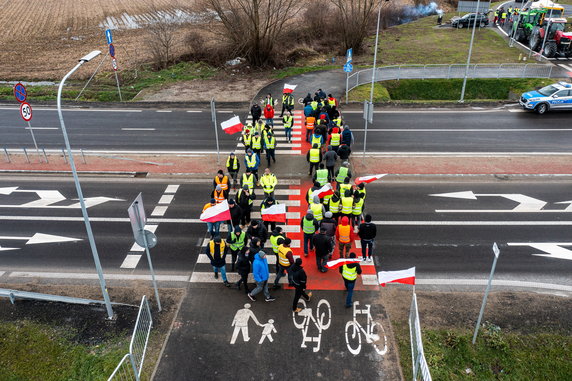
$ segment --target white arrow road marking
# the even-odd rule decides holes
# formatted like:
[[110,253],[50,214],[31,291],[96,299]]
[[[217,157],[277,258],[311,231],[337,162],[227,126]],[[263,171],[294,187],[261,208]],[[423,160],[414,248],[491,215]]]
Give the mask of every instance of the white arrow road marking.
[[572,212],[572,200],[570,201],[555,202],[557,203],[555,204],[568,204],[568,207],[563,211]]
[[559,259],[572,260],[572,251],[569,250],[561,246],[572,246],[572,242],[547,242],[545,243],[506,243],[510,246],[528,246],[542,251],[545,253],[531,254],[537,256],[541,256]]
[[[15,205],[0,205],[3,208],[42,208],[65,209],[78,209],[81,207],[79,202],[69,205],[52,205],[54,204],[68,199],[58,191],[52,190],[19,190],[18,187],[5,187],[0,189],[0,195],[9,195],[14,192],[31,193],[36,193],[40,198],[40,199],[23,204]],[[91,207],[110,201],[126,201],[121,199],[106,197],[89,197],[83,199],[87,208]]]
[[[86,208],[92,207],[110,201],[126,201],[123,199],[114,198],[99,196],[101,197],[94,197],[84,198],[84,201]],[[78,202],[74,204],[64,207],[67,208],[80,208],[80,203]]]
[[40,233],[35,233],[32,237],[12,236],[0,236],[0,240],[27,240],[26,245],[31,244],[56,243],[78,241],[83,240],[75,238],[62,236],[52,235]]
[[2,187],[4,188],[0,188],[0,194],[5,195],[9,195],[13,192],[19,188],[17,187]]
[[4,247],[0,247],[0,251],[6,251],[15,250],[19,250],[19,248],[14,248]]
[[[434,210],[438,213],[492,213],[505,212],[520,213],[557,212],[564,212],[567,210],[542,210],[543,207],[546,206],[547,202],[521,194],[476,194],[471,191],[467,191],[463,192],[457,192],[437,194],[430,194],[430,196],[455,198],[476,200],[479,197],[502,197],[519,203],[515,208],[506,210],[477,210],[473,209],[467,210]],[[572,208],[568,211],[572,212]]]

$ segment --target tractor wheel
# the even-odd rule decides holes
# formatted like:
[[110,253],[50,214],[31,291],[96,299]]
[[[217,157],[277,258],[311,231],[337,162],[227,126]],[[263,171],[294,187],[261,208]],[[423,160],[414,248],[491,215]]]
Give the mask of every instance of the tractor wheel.
[[531,34],[530,39],[530,44],[529,42],[530,49],[534,51],[538,51],[539,50],[541,46],[542,40],[540,37],[540,30],[538,27],[534,27]]
[[548,42],[547,42],[544,47],[543,55],[548,58],[554,58],[557,52],[557,47],[556,42],[552,41]]
[[535,111],[540,115],[541,115],[545,114],[548,110],[548,105],[545,103],[541,103],[535,107]]

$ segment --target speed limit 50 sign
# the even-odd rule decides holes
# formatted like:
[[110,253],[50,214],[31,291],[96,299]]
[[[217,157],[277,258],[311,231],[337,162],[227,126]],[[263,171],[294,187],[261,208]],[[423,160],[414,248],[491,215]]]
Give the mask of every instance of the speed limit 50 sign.
[[29,103],[25,102],[22,102],[20,108],[20,114],[23,119],[28,122],[32,119],[32,108]]

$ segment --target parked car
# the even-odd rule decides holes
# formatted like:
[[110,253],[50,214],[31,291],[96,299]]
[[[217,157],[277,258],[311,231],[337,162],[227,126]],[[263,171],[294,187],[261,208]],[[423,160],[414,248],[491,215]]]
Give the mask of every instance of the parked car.
[[562,81],[557,83],[547,86],[535,91],[531,91],[523,93],[519,101],[520,105],[526,110],[534,110],[539,114],[543,114],[550,110],[555,109],[561,110],[570,109],[572,110],[572,84]]
[[452,27],[463,28],[472,27],[475,21],[475,17],[477,17],[477,26],[484,27],[489,25],[489,20],[486,14],[479,13],[478,15],[475,13],[470,13],[460,17],[452,17],[451,22]]

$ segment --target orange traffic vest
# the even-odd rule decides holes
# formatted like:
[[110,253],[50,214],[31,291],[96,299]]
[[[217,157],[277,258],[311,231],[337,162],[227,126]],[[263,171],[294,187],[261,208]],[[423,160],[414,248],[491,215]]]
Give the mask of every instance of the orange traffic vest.
[[225,200],[224,191],[220,190],[222,191],[219,192],[215,190],[214,191],[214,199],[215,199],[217,204],[223,202]]
[[351,227],[349,224],[345,226],[344,225],[340,225],[338,226],[339,232],[339,242],[344,243],[349,243],[350,241],[350,235]]
[[315,117],[307,117],[306,120],[306,128],[310,130],[312,130],[314,129],[315,121]]
[[216,175],[214,181],[215,179],[215,183],[220,186],[223,191],[225,191],[229,189],[228,181],[228,177],[226,176],[227,175],[223,176],[222,180],[220,179],[218,175]]

